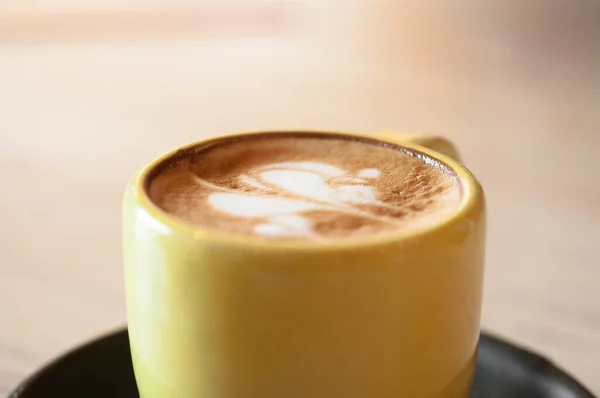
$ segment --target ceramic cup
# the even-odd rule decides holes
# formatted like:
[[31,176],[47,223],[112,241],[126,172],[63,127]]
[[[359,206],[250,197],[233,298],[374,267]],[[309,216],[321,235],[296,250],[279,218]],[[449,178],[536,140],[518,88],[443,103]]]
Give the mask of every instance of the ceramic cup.
[[[443,139],[387,133],[377,135],[339,132],[321,132],[375,139],[430,156],[453,170],[461,184],[462,198],[455,212],[434,225],[418,232],[389,233],[367,238],[320,242],[305,241],[287,242],[235,235],[201,228],[174,219],[154,205],[147,195],[147,184],[156,168],[177,154],[178,150],[166,153],[146,166],[131,181],[124,196],[123,219],[125,275],[129,334],[137,384],[142,398],[468,398],[474,367],[479,333],[484,263],[485,214],[483,192],[475,177],[457,161],[455,148]],[[188,146],[224,139],[215,137]]]

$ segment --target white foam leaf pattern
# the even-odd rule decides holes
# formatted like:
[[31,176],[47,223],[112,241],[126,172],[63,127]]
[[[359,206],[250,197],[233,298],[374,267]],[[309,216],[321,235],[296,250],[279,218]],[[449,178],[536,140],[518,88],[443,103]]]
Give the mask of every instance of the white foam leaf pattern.
[[225,193],[212,193],[208,198],[209,203],[215,208],[231,215],[253,218],[264,217],[298,213],[310,210],[317,210],[322,208],[321,205],[305,201],[275,197]]
[[246,193],[225,187],[220,187],[207,182],[202,182],[217,191],[208,195],[208,201],[214,208],[230,215],[261,220],[252,228],[256,234],[268,236],[320,238],[313,230],[311,220],[302,213],[313,210],[335,211],[360,217],[365,217],[384,222],[393,222],[393,219],[377,215],[355,206],[367,204],[381,206],[390,206],[377,200],[377,190],[372,184],[380,175],[380,170],[373,168],[364,169],[355,174],[349,173],[337,167],[327,164],[307,161],[303,162],[285,162],[266,165],[239,176],[239,181],[245,185]]

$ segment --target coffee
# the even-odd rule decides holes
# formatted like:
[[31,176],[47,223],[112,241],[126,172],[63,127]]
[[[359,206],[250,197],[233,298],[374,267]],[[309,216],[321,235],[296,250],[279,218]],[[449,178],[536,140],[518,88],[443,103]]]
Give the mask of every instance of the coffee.
[[204,228],[274,239],[310,239],[315,240],[363,236],[400,231],[421,229],[448,217],[456,209],[461,198],[461,190],[457,177],[444,165],[426,155],[401,147],[363,138],[309,133],[246,135],[207,143],[182,151],[156,168],[147,181],[147,190],[150,198],[159,208],[178,219]]

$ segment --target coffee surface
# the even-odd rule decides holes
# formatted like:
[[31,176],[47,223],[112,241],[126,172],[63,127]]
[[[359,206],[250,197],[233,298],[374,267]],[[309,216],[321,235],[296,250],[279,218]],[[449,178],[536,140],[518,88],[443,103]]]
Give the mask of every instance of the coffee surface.
[[247,136],[224,140],[199,146],[165,163],[152,175],[147,187],[150,198],[159,208],[176,218],[198,226],[233,233],[251,235],[272,239],[315,240],[373,235],[403,230],[417,230],[440,221],[455,211],[461,196],[460,185],[455,175],[445,166],[425,155],[375,141],[334,136],[288,135]]

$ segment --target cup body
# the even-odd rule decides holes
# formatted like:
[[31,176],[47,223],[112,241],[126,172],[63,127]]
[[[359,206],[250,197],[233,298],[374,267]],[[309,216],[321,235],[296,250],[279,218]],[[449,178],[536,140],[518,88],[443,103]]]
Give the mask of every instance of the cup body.
[[479,331],[483,276],[485,225],[484,197],[480,186],[470,172],[453,159],[389,134],[379,138],[431,156],[448,166],[460,179],[463,194],[458,210],[439,224],[418,233],[387,235],[371,239],[341,240],[330,243],[283,243],[248,237],[231,236],[190,226],[172,219],[151,203],[144,189],[155,166],[176,153],[168,153],[143,169],[129,184],[123,202],[124,257],[129,334],[136,378],[142,398],[338,398],[468,398],[474,368]]

